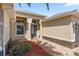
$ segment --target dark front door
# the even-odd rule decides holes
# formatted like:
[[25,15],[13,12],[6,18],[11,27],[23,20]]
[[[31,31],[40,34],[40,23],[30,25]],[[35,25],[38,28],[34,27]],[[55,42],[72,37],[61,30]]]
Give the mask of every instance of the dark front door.
[[75,29],[75,35],[76,45],[79,45],[79,28]]
[[32,38],[37,37],[37,25],[31,25],[31,36]]

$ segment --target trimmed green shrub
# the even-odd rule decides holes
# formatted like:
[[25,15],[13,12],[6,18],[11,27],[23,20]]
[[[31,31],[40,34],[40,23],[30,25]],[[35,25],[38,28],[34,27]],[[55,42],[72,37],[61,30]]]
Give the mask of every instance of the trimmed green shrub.
[[32,48],[32,46],[21,42],[15,41],[11,41],[9,44],[9,50],[7,51],[7,55],[14,56],[19,56],[24,54],[24,52],[30,51]]

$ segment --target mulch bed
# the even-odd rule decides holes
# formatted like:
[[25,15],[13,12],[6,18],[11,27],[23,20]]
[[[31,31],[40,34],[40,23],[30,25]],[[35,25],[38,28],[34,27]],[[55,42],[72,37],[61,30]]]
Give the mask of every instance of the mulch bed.
[[32,48],[30,51],[26,52],[25,52],[23,56],[52,56],[50,54],[43,49],[37,44],[35,42],[29,41],[21,41],[24,43],[29,44],[33,47]]

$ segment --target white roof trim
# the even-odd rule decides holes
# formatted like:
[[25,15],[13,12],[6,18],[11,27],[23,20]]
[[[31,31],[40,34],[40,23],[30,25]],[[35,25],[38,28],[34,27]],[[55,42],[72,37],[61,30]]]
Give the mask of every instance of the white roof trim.
[[79,14],[79,13],[76,9],[74,10],[65,12],[59,13],[55,15],[48,17],[44,18],[44,22],[47,21],[52,20],[56,20],[54,19],[60,18],[66,16],[77,14]]
[[47,16],[40,14],[34,13],[29,11],[25,11],[17,10],[15,11],[19,13],[29,14],[41,17],[45,18]]
[[39,14],[28,11],[26,12],[27,11],[16,10],[16,12],[21,13],[34,15],[40,17],[44,18],[43,19],[43,22],[47,21],[54,20],[58,18],[65,17],[66,16],[78,14],[79,16],[79,14],[78,10],[74,9],[76,10],[73,10],[65,12],[59,13],[55,15],[48,17],[47,17],[44,15]]

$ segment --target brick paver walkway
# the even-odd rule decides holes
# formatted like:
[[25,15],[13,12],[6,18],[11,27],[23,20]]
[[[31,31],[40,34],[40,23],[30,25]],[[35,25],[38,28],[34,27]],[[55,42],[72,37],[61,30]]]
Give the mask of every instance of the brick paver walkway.
[[74,51],[78,52],[79,51],[79,47],[77,47],[73,49],[71,49],[61,45],[55,43],[44,39],[36,39],[33,41],[41,41],[40,46],[47,51],[52,55],[60,55],[71,56],[75,55],[73,53]]

